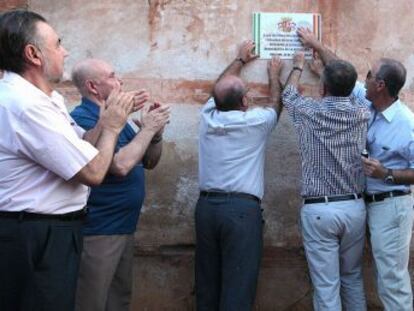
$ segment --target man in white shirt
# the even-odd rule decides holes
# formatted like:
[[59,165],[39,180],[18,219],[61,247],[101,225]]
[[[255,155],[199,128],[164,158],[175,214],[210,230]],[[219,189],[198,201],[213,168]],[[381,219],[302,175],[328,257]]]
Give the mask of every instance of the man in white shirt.
[[57,34],[41,15],[28,11],[10,11],[0,15],[0,69],[5,72],[0,84],[0,123],[2,127],[0,138],[0,310],[73,310],[77,275],[82,244],[81,228],[88,192],[88,186],[101,183],[111,163],[117,138],[133,108],[133,94],[122,93],[118,90],[114,91],[107,103],[107,108],[103,112],[96,128],[87,133],[75,123],[68,113],[62,96],[53,90],[52,83],[59,81],[63,72],[64,57],[68,56]]
[[264,191],[264,170],[265,150],[268,139],[277,122],[277,118],[281,111],[279,78],[281,63],[279,59],[270,60],[268,68],[272,107],[257,107],[249,110],[246,96],[247,88],[239,76],[243,65],[257,58],[253,53],[254,43],[247,40],[240,48],[239,55],[226,69],[215,84],[212,97],[201,110],[199,150],[199,174],[200,196],[195,211],[196,231],[196,292],[197,310],[251,310],[255,299],[256,286],[262,251],[262,220],[260,204]]

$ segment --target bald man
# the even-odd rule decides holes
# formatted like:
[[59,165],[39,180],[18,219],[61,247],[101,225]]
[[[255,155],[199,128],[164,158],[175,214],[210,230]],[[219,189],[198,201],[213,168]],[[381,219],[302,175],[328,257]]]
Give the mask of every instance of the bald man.
[[202,107],[199,134],[199,177],[200,195],[195,211],[196,233],[196,294],[197,310],[235,310],[239,311],[251,310],[255,297],[257,280],[262,250],[262,218],[260,206],[264,191],[264,157],[266,144],[281,111],[279,78],[281,63],[279,59],[273,59],[268,66],[269,81],[272,104],[268,107],[248,108],[247,89],[243,81],[239,78],[242,67],[258,57],[252,53],[255,45],[249,40],[241,45],[238,56],[221,75],[214,86],[213,97]]
[[[120,134],[110,169],[101,186],[92,187],[87,204],[89,210],[84,227],[84,247],[81,259],[76,302],[76,311],[115,311],[129,310],[132,289],[133,239],[144,197],[144,169],[151,169],[156,166],[160,158],[162,150],[162,131],[169,118],[169,107],[156,104],[145,106],[141,114],[140,129],[139,133],[135,132],[134,127],[127,123]],[[101,60],[93,59],[88,59],[81,62],[74,67],[72,77],[75,84],[82,96],[81,104],[75,108],[71,115],[78,124],[86,130],[99,125],[99,118],[100,110],[104,108],[110,93],[115,89],[120,89],[122,84],[109,64]],[[135,110],[140,109],[148,99],[149,95],[145,90],[134,92]]]

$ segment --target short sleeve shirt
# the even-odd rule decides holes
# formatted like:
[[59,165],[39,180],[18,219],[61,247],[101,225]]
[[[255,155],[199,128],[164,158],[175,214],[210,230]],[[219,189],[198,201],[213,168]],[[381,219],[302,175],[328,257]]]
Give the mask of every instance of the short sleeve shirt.
[[48,214],[61,214],[79,210],[85,206],[89,188],[70,179],[98,154],[97,150],[90,144],[82,139],[84,132],[73,120],[68,113],[64,104],[63,97],[55,91],[49,96],[19,75],[7,71],[0,83],[0,123],[2,127],[2,134],[0,140],[0,211],[23,211]]
[[[371,107],[371,119],[368,126],[367,145],[369,156],[378,160],[387,168],[396,169],[401,169],[414,168],[414,114],[407,106],[398,99],[390,106],[382,112],[377,112],[371,103],[365,98],[366,90],[362,83],[358,82],[353,92],[355,96],[366,102],[366,105]],[[381,192],[385,192],[395,190],[406,191],[410,191],[410,185],[392,184],[386,184],[382,179],[367,177],[367,192],[371,194]]]
[[[87,203],[89,211],[84,226],[84,235],[99,235],[130,234],[135,232],[140,212],[145,195],[145,186],[144,171],[142,163],[138,163],[125,177],[120,177],[108,173],[101,185],[91,188],[91,192]],[[93,102],[86,98],[82,98],[81,104],[74,109],[71,114],[75,121],[86,130],[93,128],[99,120],[99,106]],[[136,133],[128,123],[119,135],[115,150],[117,152],[121,148],[130,143],[132,139],[136,136]]]
[[241,192],[254,195],[262,200],[264,192],[264,172],[265,150],[269,136],[276,125],[277,115],[273,108],[256,107],[245,111],[234,110],[225,112],[217,110],[213,97],[204,106],[201,111],[201,117],[199,131],[199,184],[201,190],[218,190],[228,192]]

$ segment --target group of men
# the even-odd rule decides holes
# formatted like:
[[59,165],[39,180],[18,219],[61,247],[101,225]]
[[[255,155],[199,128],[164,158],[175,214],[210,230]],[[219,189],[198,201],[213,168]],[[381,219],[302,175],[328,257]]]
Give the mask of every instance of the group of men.
[[[82,96],[81,104],[69,115],[62,96],[53,89],[53,83],[59,81],[63,72],[64,59],[68,54],[61,44],[60,38],[43,17],[30,11],[12,11],[0,14],[0,70],[4,72],[0,84],[0,122],[2,129],[0,143],[0,310],[17,311],[42,310],[61,311],[128,310],[132,293],[133,238],[144,197],[144,168],[153,169],[161,157],[163,129],[169,119],[169,107],[158,103],[146,104],[149,94],[144,90],[129,92],[122,91],[120,82],[109,63],[95,59],[88,59],[74,65],[72,80]],[[141,109],[141,120],[128,121],[128,115]]]
[[[406,70],[401,63],[392,59],[379,59],[367,74],[365,86],[357,81],[357,72],[349,62],[340,59],[317,40],[309,30],[300,28],[297,32],[303,45],[314,49],[320,56],[324,66],[320,71],[321,99],[304,98],[297,89],[305,64],[304,53],[297,53],[293,60],[293,67],[283,87],[280,81],[283,62],[275,56],[268,64],[270,105],[266,107],[249,107],[246,84],[240,79],[241,68],[256,59],[253,41],[242,43],[237,57],[220,76],[214,86],[211,98],[200,111],[199,172],[200,194],[195,213],[196,233],[196,301],[198,310],[250,310],[253,306],[262,252],[262,218],[260,205],[264,192],[264,153],[269,138],[285,106],[298,134],[302,163],[302,189],[301,230],[314,291],[314,310],[366,310],[361,266],[367,222],[376,271],[378,293],[386,311],[412,310],[412,296],[408,264],[413,215],[413,201],[409,185],[414,183],[414,115],[397,97],[405,82]],[[144,168],[151,169],[157,165],[162,151],[162,132],[169,119],[169,107],[158,103],[148,104],[149,95],[145,90],[122,92],[122,84],[109,64],[98,59],[87,59],[73,66],[72,80],[82,96],[81,104],[69,115],[61,95],[52,89],[62,76],[64,59],[67,55],[58,35],[42,16],[29,11],[11,11],[0,15],[0,68],[4,73],[0,83],[0,173],[0,310],[128,310],[131,297],[133,238],[144,196]],[[128,115],[141,109],[141,120],[128,121]],[[360,155],[364,149],[368,149],[368,159]]]
[[283,87],[279,80],[282,69],[282,61],[275,56],[268,64],[270,103],[268,107],[255,107],[248,110],[247,88],[239,77],[242,67],[257,58],[253,53],[254,44],[250,40],[241,45],[238,56],[219,77],[214,87],[213,96],[201,110],[199,153],[200,196],[196,208],[196,293],[198,310],[252,310],[262,250],[262,227],[260,203],[263,196],[264,152],[269,135],[274,128],[281,111],[285,107],[297,132],[302,165],[302,191],[303,203],[300,220],[303,241],[310,274],[314,289],[313,304],[315,311],[359,311],[367,309],[362,276],[362,261],[367,223],[369,230],[370,243],[375,264],[378,294],[386,311],[413,311],[413,300],[408,265],[413,218],[413,200],[409,185],[414,183],[414,114],[399,100],[398,95],[405,82],[406,70],[400,62],[393,59],[383,58],[374,63],[367,75],[364,85],[357,81],[357,72],[352,64],[339,58],[317,40],[308,29],[298,28],[297,33],[304,47],[312,48],[321,58],[309,67],[320,76],[320,100],[302,96],[297,88],[305,63],[303,51],[295,54],[292,68]]

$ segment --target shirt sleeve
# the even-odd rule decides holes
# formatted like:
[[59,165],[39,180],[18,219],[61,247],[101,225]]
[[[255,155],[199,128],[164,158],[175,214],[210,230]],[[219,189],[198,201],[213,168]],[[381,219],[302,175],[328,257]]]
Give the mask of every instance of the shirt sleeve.
[[273,131],[276,126],[277,122],[277,114],[274,108],[268,107],[257,107],[250,110],[250,111],[255,114],[255,117],[260,118],[258,119],[264,120],[264,124],[266,129],[267,134],[269,134]]
[[357,81],[353,90],[351,94],[351,97],[357,98],[355,99],[364,106],[369,107],[371,106],[371,102],[370,101],[366,99],[366,89],[363,83],[359,81]]
[[407,145],[403,148],[401,154],[406,160],[408,162],[409,168],[413,169],[414,167],[414,129],[411,129],[409,136],[408,138],[406,134],[406,136],[408,139],[409,140]]
[[201,112],[204,113],[208,113],[215,109],[216,109],[216,107],[215,102],[213,97],[210,97],[207,102],[206,102],[202,108]]
[[308,97],[303,97],[299,92],[297,88],[289,84],[282,92],[282,101],[284,106],[287,109],[288,113],[292,118],[295,123],[299,121],[301,114],[309,114],[316,110],[318,106],[318,102]]
[[96,126],[97,120],[85,114],[83,114],[75,109],[71,114],[70,114],[77,126],[82,128],[85,132],[90,130],[94,128]]
[[70,179],[98,154],[98,150],[86,141],[82,140],[74,128],[75,124],[72,125],[69,119],[61,112],[47,105],[38,105],[29,108],[22,112],[20,119],[16,127],[16,144],[17,150],[32,160],[66,180]]

